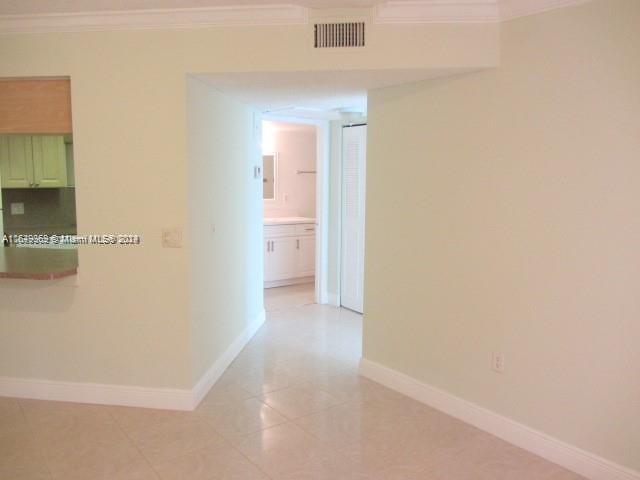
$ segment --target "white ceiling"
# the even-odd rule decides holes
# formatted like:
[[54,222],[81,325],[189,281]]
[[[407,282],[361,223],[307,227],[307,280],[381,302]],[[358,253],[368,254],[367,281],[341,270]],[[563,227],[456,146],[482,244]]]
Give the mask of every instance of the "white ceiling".
[[381,3],[381,0],[52,0],[1,0],[0,5],[0,15],[13,14],[60,13],[82,12],[115,11],[158,9],[193,8],[228,6],[251,5],[273,5],[292,4],[312,8],[365,7],[369,7]]
[[366,112],[367,92],[374,89],[452,75],[469,71],[460,69],[415,70],[374,70],[283,72],[264,72],[201,74],[196,76],[219,91],[264,112],[270,112],[277,115],[310,118],[327,118],[327,112],[346,111]]

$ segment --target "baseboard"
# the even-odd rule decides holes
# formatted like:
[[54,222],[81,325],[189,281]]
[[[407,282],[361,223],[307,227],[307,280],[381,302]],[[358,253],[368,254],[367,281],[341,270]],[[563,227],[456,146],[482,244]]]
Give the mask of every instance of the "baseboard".
[[265,321],[265,313],[263,309],[258,317],[251,322],[225,352],[203,376],[193,389],[170,389],[87,383],[64,382],[36,379],[0,377],[0,397],[8,397],[108,405],[112,405],[188,411],[195,408],[228,366]]
[[640,480],[640,472],[634,471],[538,431],[446,392],[418,381],[408,376],[369,360],[362,359],[360,365],[360,374],[365,377],[488,432],[506,441],[592,480]]
[[249,323],[243,331],[221,356],[200,379],[193,389],[193,408],[196,408],[204,397],[250,340],[264,323],[266,319],[266,313],[263,309],[255,320]]
[[193,406],[193,395],[191,390],[185,389],[169,389],[128,386],[105,384],[65,382],[34,379],[0,377],[0,396],[44,400],[49,400],[82,403],[179,410],[191,410]]
[[283,280],[269,281],[264,281],[264,288],[266,289],[271,288],[275,288],[285,286],[312,283],[315,281],[315,277],[311,276],[306,277],[302,277]]
[[340,305],[340,298],[339,294],[329,292],[328,294],[327,292],[327,304],[333,306],[339,307]]

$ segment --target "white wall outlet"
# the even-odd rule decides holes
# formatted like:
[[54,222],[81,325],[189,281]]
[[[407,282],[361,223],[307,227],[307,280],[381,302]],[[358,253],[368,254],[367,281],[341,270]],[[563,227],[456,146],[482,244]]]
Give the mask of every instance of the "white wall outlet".
[[182,248],[182,230],[178,228],[167,228],[162,230],[162,248]]
[[11,203],[10,206],[11,215],[24,215],[24,203],[20,202],[16,203]]
[[492,354],[492,358],[491,369],[496,372],[499,373],[504,373],[505,363],[505,358],[503,353],[499,352],[493,352]]

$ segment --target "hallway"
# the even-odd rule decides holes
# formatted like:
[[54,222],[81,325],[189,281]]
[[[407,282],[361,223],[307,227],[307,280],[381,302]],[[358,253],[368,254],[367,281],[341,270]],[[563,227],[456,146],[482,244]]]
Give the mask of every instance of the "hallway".
[[[578,476],[501,441],[474,428],[356,375],[360,355],[361,317],[347,310],[312,304],[284,307],[282,301],[269,315],[266,323],[194,412],[176,412],[119,407],[109,407],[28,400],[0,399],[0,478],[25,479],[213,480],[304,479],[349,480],[463,480],[501,479],[576,480]],[[271,296],[300,300],[302,288],[272,292]]]

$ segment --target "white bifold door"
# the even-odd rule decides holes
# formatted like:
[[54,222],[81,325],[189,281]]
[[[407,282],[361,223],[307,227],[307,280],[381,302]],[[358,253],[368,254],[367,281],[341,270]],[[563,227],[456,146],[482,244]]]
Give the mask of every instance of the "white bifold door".
[[342,228],[341,251],[341,305],[352,310],[363,313],[363,306],[364,262],[365,217],[365,178],[366,156],[366,125],[343,127],[342,168]]

